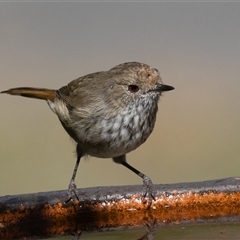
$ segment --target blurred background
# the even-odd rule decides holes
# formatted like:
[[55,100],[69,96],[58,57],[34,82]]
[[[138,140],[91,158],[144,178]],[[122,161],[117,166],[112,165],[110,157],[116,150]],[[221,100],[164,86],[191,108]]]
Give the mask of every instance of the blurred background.
[[[164,83],[174,86],[175,90],[164,94],[160,101],[157,121],[153,134],[142,146],[127,156],[129,163],[152,178],[154,184],[199,181],[236,176],[240,176],[240,32],[240,3],[234,3],[120,3],[8,3],[0,3],[0,67],[0,90],[23,86],[52,88],[57,89],[80,76],[102,70],[107,70],[122,62],[135,61],[146,63],[158,69]],[[43,101],[11,96],[2,94],[0,98],[0,195],[36,192],[67,189],[75,163],[75,146],[47,104]],[[143,184],[141,179],[125,168],[112,162],[111,159],[100,159],[89,157],[81,161],[76,180],[77,186],[82,188],[94,186]]]

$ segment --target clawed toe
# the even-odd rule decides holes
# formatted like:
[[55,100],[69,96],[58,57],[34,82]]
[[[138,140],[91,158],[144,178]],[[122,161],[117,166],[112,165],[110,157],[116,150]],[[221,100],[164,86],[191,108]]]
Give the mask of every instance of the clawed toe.
[[77,200],[79,201],[77,189],[77,187],[74,180],[71,180],[68,188],[68,200],[64,202],[67,203],[70,201],[74,201]]
[[150,206],[151,205],[153,200],[155,201],[155,197],[153,191],[153,184],[150,178],[146,176],[144,176],[143,179],[143,198],[146,198],[147,196],[148,200],[148,206]]

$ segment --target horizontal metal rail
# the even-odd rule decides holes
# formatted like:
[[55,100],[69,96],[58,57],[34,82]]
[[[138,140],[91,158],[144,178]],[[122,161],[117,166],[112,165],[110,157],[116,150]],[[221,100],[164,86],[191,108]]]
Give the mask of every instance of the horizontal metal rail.
[[142,186],[122,186],[98,187],[82,189],[78,189],[79,201],[72,201],[65,203],[68,197],[66,191],[56,191],[39,193],[0,197],[0,239],[7,239],[38,236],[43,237],[61,235],[67,235],[84,231],[98,231],[111,228],[112,229],[122,227],[137,227],[145,225],[153,221],[159,225],[163,225],[171,223],[185,224],[192,223],[221,222],[240,221],[240,178],[228,178],[201,182],[169,184],[163,184],[155,185],[155,199],[149,207],[148,203],[148,199],[142,197]]

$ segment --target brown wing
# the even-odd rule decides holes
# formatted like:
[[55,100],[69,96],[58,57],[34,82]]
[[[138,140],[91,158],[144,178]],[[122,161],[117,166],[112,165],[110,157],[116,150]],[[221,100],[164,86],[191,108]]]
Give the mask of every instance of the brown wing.
[[83,106],[84,102],[91,100],[92,99],[89,99],[92,94],[93,89],[97,84],[99,80],[99,75],[101,72],[98,73],[90,74],[76,79],[72,81],[66,86],[63,87],[58,90],[57,91],[57,96],[62,100],[69,106],[75,107],[79,107]]
[[110,72],[95,72],[97,73],[90,74],[76,79],[71,82],[66,86],[63,87],[56,91],[56,94],[58,98],[65,102],[70,111],[77,111],[80,116],[84,117],[89,116],[92,112],[96,111],[96,108],[102,108],[104,104],[104,95],[106,88],[113,83],[113,79],[109,73]]

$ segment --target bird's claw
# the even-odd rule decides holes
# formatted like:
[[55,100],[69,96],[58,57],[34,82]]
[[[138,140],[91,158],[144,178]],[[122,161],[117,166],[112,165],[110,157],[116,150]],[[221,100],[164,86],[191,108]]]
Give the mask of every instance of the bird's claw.
[[70,201],[75,201],[75,200],[79,201],[77,189],[77,187],[74,180],[71,180],[68,188],[68,200],[64,202],[67,203]]
[[147,196],[148,200],[148,205],[149,207],[151,206],[153,199],[155,202],[155,198],[153,190],[153,185],[152,181],[148,176],[144,176],[143,179],[143,198],[146,198]]

